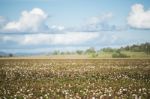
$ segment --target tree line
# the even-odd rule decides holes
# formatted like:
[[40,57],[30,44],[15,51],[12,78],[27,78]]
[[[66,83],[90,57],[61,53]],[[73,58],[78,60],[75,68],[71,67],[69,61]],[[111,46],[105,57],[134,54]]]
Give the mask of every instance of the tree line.
[[93,47],[91,47],[85,50],[77,50],[72,52],[68,51],[61,51],[63,52],[59,51],[55,51],[51,54],[56,55],[67,55],[71,54],[86,55],[91,55],[92,57],[96,57],[98,56],[100,52],[110,52],[112,53],[112,57],[117,58],[123,57],[124,58],[131,57],[129,56],[128,56],[122,53],[122,51],[138,52],[144,52],[149,55],[150,53],[150,44],[149,42],[145,42],[147,43],[137,44],[129,45],[124,47],[116,48],[112,48],[110,47],[104,48],[97,50]]

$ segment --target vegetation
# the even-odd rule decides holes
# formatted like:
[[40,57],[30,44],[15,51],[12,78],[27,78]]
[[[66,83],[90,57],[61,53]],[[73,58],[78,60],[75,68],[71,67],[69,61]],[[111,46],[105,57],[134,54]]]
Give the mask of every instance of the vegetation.
[[149,99],[150,95],[150,60],[148,59],[90,59],[82,59],[74,60],[68,59],[64,60],[64,59],[60,60],[60,59],[55,60],[43,59],[0,59],[0,99]]
[[120,50],[117,50],[112,54],[112,58],[129,58],[131,56],[127,56],[126,54],[120,52]]
[[136,45],[135,44],[131,46],[121,47],[120,50],[130,51],[135,52],[145,52],[146,54],[150,54],[150,43],[142,43],[144,44]]
[[81,50],[77,50],[76,53],[80,55],[84,54],[83,53],[83,51]]
[[3,52],[0,52],[0,57],[13,57],[13,54],[11,53],[8,54]]
[[127,46],[119,48],[109,48],[111,47],[101,49],[99,50],[95,50],[95,48],[91,47],[84,51],[85,50],[78,50],[75,52],[66,52],[54,51],[53,55],[71,55],[75,54],[80,55],[87,55],[91,58],[150,58],[150,43],[142,43],[144,44],[134,45],[136,44],[129,46]]
[[[64,55],[64,56],[67,55],[73,55],[80,56],[78,55],[83,56],[89,56],[86,58],[150,58],[150,43],[142,43],[144,44],[134,45],[136,44],[129,46],[127,46],[119,48],[113,48],[107,47],[109,48],[104,48],[97,50],[93,47],[91,47],[85,50],[68,51],[62,51],[56,50],[47,55],[47,56],[58,55],[58,56],[61,55],[59,56]],[[0,53],[0,57],[11,57],[16,56],[12,54]]]

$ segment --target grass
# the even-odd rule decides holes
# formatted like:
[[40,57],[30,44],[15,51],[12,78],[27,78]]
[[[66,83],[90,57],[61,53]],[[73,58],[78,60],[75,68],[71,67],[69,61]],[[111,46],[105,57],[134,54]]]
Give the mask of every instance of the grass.
[[150,55],[145,54],[147,53],[141,52],[134,52],[126,51],[122,51],[122,53],[123,53],[130,56],[132,58],[150,58]]
[[101,51],[98,56],[100,58],[112,58],[112,56],[113,52],[105,52]]

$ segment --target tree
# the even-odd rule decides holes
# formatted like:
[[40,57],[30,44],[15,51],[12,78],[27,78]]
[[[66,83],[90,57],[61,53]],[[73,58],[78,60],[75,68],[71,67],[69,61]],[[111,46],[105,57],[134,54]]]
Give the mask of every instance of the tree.
[[109,47],[107,48],[103,48],[102,51],[107,52],[114,52],[116,50],[114,49],[113,49]]
[[87,55],[88,54],[92,53],[96,53],[95,49],[93,48],[95,47],[90,47],[90,48],[86,50]]
[[9,57],[13,57],[13,53],[12,55],[10,52]]
[[91,57],[94,58],[98,57],[98,53],[93,53],[92,52]]
[[53,52],[53,55],[59,55],[60,53],[60,51],[57,51],[57,50]]
[[76,53],[80,55],[84,53],[83,52],[82,50],[77,50]]

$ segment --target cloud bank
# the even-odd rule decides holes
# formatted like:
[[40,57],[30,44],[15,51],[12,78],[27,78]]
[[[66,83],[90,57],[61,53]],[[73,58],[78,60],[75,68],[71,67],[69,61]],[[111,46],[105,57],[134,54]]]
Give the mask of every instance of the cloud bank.
[[[99,33],[87,33],[77,32],[73,32],[75,33],[71,33],[55,34],[44,34],[40,33],[36,34],[30,34],[22,36],[23,35],[11,36],[4,36],[0,39],[3,41],[6,42],[14,42],[21,45],[76,45],[84,43],[94,39],[98,37],[99,35]],[[16,39],[17,38],[19,39]]]

